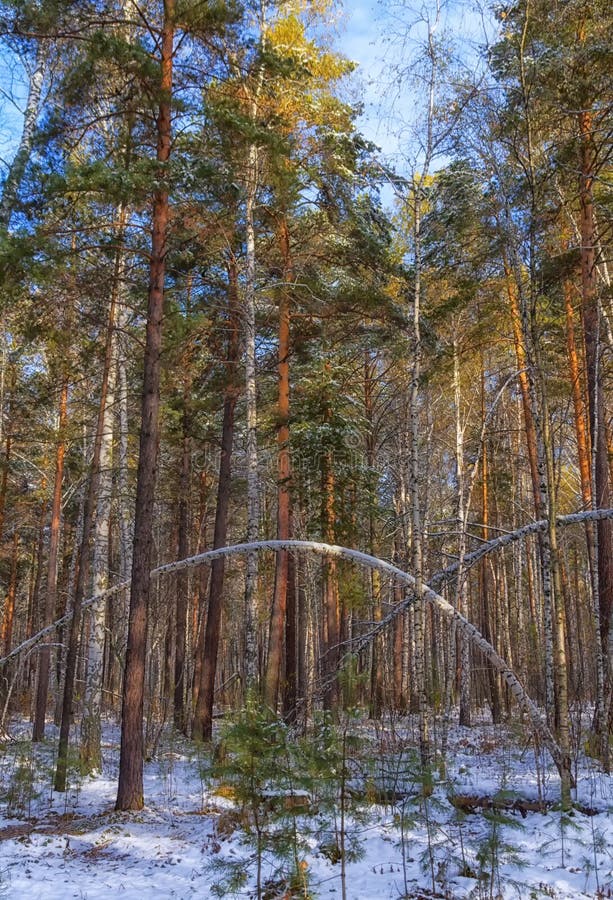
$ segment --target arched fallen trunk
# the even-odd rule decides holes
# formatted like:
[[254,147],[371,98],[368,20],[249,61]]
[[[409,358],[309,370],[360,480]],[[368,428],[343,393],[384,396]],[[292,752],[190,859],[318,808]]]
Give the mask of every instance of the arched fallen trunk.
[[[548,526],[548,519],[541,519],[527,524],[512,532],[508,532],[492,540],[482,544],[477,550],[465,555],[462,561],[462,567],[465,575],[469,569],[485,556],[525,537],[545,531]],[[556,522],[557,527],[564,527],[589,521],[597,521],[613,518],[613,508],[589,510],[557,517]],[[459,563],[455,562],[433,575],[430,579],[430,585],[437,585],[454,577],[458,571]]]
[[[481,651],[500,674],[514,698],[530,719],[533,729],[549,752],[560,774],[561,779],[570,781],[570,760],[565,757],[538,709],[511,668],[473,624],[465,618],[446,600],[427,585],[421,585],[419,589],[413,576],[390,563],[357,550],[314,541],[292,540],[269,540],[233,545],[204,552],[195,556],[160,566],[151,572],[151,577],[157,577],[206,564],[217,558],[247,554],[254,551],[271,551],[290,550],[314,552],[322,556],[352,561],[363,567],[375,570],[389,575],[412,590],[414,595],[397,605],[375,628],[358,640],[357,648],[362,649],[413,602],[418,593],[438,610],[440,615],[459,629],[471,643]],[[36,643],[52,630],[69,621],[72,613],[68,613],[54,624],[21,644],[0,661],[1,666]],[[126,583],[122,583],[84,602],[83,609],[119,592],[126,587]],[[538,530],[540,523],[533,523],[523,534]],[[577,514],[572,521],[582,521],[582,514]]]
[[[420,594],[449,622],[453,621],[470,642],[482,652],[500,674],[519,705],[528,714],[534,730],[548,750],[562,778],[569,777],[570,761],[565,759],[556,741],[538,709],[511,668],[473,624],[466,619],[447,601],[427,585],[421,585]],[[158,576],[201,564],[215,558],[247,553],[254,550],[261,551],[299,550],[313,552],[323,556],[348,560],[364,567],[388,574],[414,591],[417,587],[414,577],[388,562],[357,550],[313,541],[290,540],[284,541],[270,540],[235,545],[205,552],[196,556],[159,567],[151,574]],[[358,642],[358,649],[363,649],[388,624],[401,612],[396,606],[390,614]],[[399,605],[404,609],[412,602],[412,598]]]

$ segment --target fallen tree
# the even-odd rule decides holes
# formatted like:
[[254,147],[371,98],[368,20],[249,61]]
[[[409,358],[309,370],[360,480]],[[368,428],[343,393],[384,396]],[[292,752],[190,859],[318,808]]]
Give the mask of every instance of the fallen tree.
[[[419,596],[434,606],[440,615],[450,623],[455,623],[456,628],[476,647],[480,650],[499,673],[518,704],[528,715],[534,731],[549,752],[563,780],[571,781],[570,760],[564,755],[540,712],[511,668],[473,624],[464,617],[446,600],[426,584],[418,584],[413,576],[390,563],[357,550],[313,541],[291,540],[270,540],[238,544],[204,552],[194,556],[157,567],[151,573],[151,577],[157,577],[206,564],[216,559],[237,555],[244,555],[254,551],[270,551],[277,552],[283,550],[306,551],[330,558],[345,559],[364,567],[389,575],[409,588],[412,593],[405,601],[396,605],[390,614],[358,642],[358,651],[368,645],[384,627],[392,621]],[[71,613],[67,613],[64,617],[17,647],[11,653],[0,660],[0,666],[22,653],[39,641],[54,628],[70,620]],[[121,583],[83,602],[82,608],[89,607],[117,593],[126,587],[126,583]]]

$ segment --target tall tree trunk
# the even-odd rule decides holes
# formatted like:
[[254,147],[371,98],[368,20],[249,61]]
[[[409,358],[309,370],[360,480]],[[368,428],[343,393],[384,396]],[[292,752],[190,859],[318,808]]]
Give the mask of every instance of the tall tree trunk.
[[[127,216],[125,207],[119,206],[117,218],[118,224],[117,231],[118,247],[115,258],[114,277],[108,317],[102,392],[98,420],[100,430],[99,443],[95,439],[91,489],[97,494],[88,506],[92,513],[95,504],[96,509],[92,540],[92,594],[101,596],[108,586],[109,543],[113,486],[113,443],[117,373],[116,354],[118,343],[115,321],[122,294],[125,264],[125,252],[123,240]],[[91,607],[87,660],[84,710],[81,725],[81,763],[86,771],[100,770],[102,762],[101,745],[101,719],[107,603],[103,600]],[[83,543],[84,554],[89,554],[89,547]],[[82,553],[82,566],[87,566]]]
[[[112,335],[110,345],[109,372],[101,424],[102,432],[100,449],[97,505],[92,542],[92,595],[102,595],[108,586],[109,539],[113,483],[113,436],[116,368],[113,361],[115,340]],[[101,714],[106,620],[106,601],[100,600],[91,608],[87,660],[84,708],[81,726],[81,743],[80,750],[81,764],[86,771],[100,771],[102,763],[101,742]],[[110,328],[114,330],[113,322],[108,324]]]
[[[238,277],[235,257],[231,256],[228,266],[229,283],[228,288],[229,331],[226,372],[227,376],[224,403],[219,474],[213,543],[215,549],[226,545],[228,512],[231,486],[231,474],[235,413],[238,391],[236,373],[240,349],[238,302]],[[215,683],[221,626],[224,573],[224,558],[213,561],[211,568],[208,610],[204,635],[200,682],[195,706],[191,737],[198,741],[209,741],[212,736],[212,727]]]
[[[462,406],[459,350],[457,336],[454,335],[453,348],[454,374],[454,402],[456,423],[456,469],[457,491],[457,518],[459,534],[458,563],[456,594],[456,605],[462,615],[468,619],[468,590],[467,575],[464,571],[464,558],[466,551],[466,537],[469,511],[466,496],[464,453],[464,427],[462,423]],[[460,689],[459,724],[468,727],[471,723],[471,689],[470,644],[461,633],[458,637],[460,653]]]
[[[393,687],[394,707],[398,712],[405,713],[407,704],[404,686],[404,650],[407,614],[400,614],[394,618],[393,645]],[[402,561],[403,553],[403,546],[407,543],[402,541],[401,529],[397,525],[394,541],[394,563],[400,568],[405,568]],[[404,591],[402,586],[398,581],[394,581],[393,592],[394,605],[398,605],[404,598]]]
[[[575,337],[574,311],[572,301],[572,284],[568,278],[564,283],[564,292],[566,319],[567,352],[573,404],[581,489],[583,504],[586,509],[597,508],[592,489],[591,441],[589,424],[581,379],[579,359]],[[605,655],[599,623],[600,617],[599,588],[599,573],[597,567],[597,525],[591,522],[585,522],[585,529],[593,602],[592,606],[597,645],[596,662],[596,690],[595,717],[596,732],[605,723]]]
[[[301,639],[299,632],[298,609],[298,601],[296,581],[296,567],[294,555],[290,553],[288,560],[288,572],[286,618],[285,639],[286,650],[285,657],[285,675],[283,689],[283,712],[285,720],[291,724],[297,720],[297,713],[300,660],[300,654],[299,643]],[[290,509],[290,519],[289,532],[291,535],[291,513]]]
[[[588,111],[582,111],[578,118],[580,141],[580,207],[582,312],[585,347],[589,413],[590,437],[593,456],[593,491],[595,508],[607,508],[610,501],[608,455],[605,421],[605,412],[600,359],[600,320],[597,285],[596,256],[596,233],[594,217],[593,185],[597,164],[594,143],[592,114]],[[598,598],[596,612],[598,620],[602,650],[606,660],[608,653],[609,628],[613,606],[613,533],[610,520],[601,520],[596,525],[597,537]]]
[[[364,360],[364,411],[366,423],[366,461],[368,469],[368,489],[367,493],[368,513],[368,529],[369,551],[374,557],[378,555],[376,528],[377,495],[375,467],[376,457],[376,446],[374,398],[374,389],[377,367],[377,361],[371,357],[371,353],[367,349]],[[370,696],[369,715],[373,718],[379,718],[383,703],[383,662],[381,657],[382,639],[377,637],[371,644]],[[378,572],[370,570],[370,586],[372,619],[375,623],[381,620],[381,578]]]
[[564,294],[566,321],[566,336],[570,383],[573,402],[575,429],[582,499],[585,508],[590,509],[592,505],[592,494],[589,433],[587,429],[587,422],[583,388],[581,381],[581,370],[575,335],[574,313],[572,299],[572,293],[573,287],[571,281],[566,279],[563,286]]
[[[57,597],[57,577],[61,516],[62,485],[66,447],[65,432],[67,421],[68,381],[66,377],[61,385],[58,424],[58,442],[56,452],[54,485],[52,501],[46,587],[43,627],[52,624]],[[39,654],[38,677],[32,740],[38,742],[42,740],[44,735],[49,677],[51,635],[47,635]]]
[[[278,238],[283,262],[282,284],[279,301],[278,366],[277,436],[277,539],[284,540],[290,538],[290,467],[289,426],[290,400],[290,295],[289,286],[293,280],[289,230],[285,215],[280,222]],[[274,710],[277,705],[281,667],[283,659],[283,641],[286,619],[289,566],[289,555],[287,551],[281,551],[276,558],[275,578],[269,635],[268,651],[264,693],[267,704]]]
[[[495,615],[494,602],[490,588],[489,565],[489,559],[485,558],[481,561],[479,574],[482,624],[482,629],[485,639],[495,647],[495,638],[494,629]],[[489,539],[489,454],[486,441],[484,441],[482,451],[482,502],[481,507],[482,529],[482,537],[486,543]],[[486,662],[490,705],[493,724],[498,724],[501,720],[501,702],[497,672],[490,664]],[[485,366],[482,358],[481,369],[481,419],[485,422]]]
[[[321,672],[323,680],[323,705],[325,710],[334,710],[338,702],[338,665],[340,657],[340,613],[338,592],[337,563],[335,559],[324,559],[322,564],[323,574],[322,663]],[[322,498],[321,514],[323,539],[327,543],[334,544],[336,540],[336,484],[334,468],[334,455],[331,447],[324,447],[321,458]],[[332,402],[327,384],[324,389],[324,398],[323,421],[325,426],[332,420]],[[324,364],[324,374],[327,382],[330,372],[330,362]]]
[[[9,364],[10,368],[9,382],[9,388],[10,392],[8,404],[8,424],[6,429],[5,442],[5,446],[4,457],[1,465],[2,475],[0,481],[0,546],[1,548],[4,532],[4,526],[6,502],[8,487],[8,479],[11,460],[12,443],[13,415],[14,396],[17,380],[17,371],[14,365]],[[4,423],[4,381],[5,367],[3,364],[2,373],[2,403],[0,407],[0,432]]]
[[[244,301],[245,388],[247,411],[247,538],[250,542],[258,540],[259,530],[259,488],[257,426],[256,341],[255,291],[256,283],[256,245],[254,216],[259,178],[259,150],[256,144],[251,143],[248,152],[248,178],[245,220],[246,224],[246,269]],[[245,648],[246,686],[248,690],[254,687],[258,675],[256,633],[257,605],[258,557],[255,553],[248,556],[245,589]],[[256,95],[251,107],[251,114],[254,124],[257,116],[258,104]]]
[[[413,296],[412,337],[412,367],[410,377],[409,404],[410,445],[409,472],[408,476],[411,528],[411,559],[413,574],[416,580],[417,600],[414,609],[414,623],[413,632],[416,687],[419,711],[420,751],[422,765],[426,779],[431,755],[426,662],[426,604],[421,592],[424,582],[424,554],[421,505],[420,500],[420,436],[419,393],[421,374],[422,343],[421,338],[421,295],[422,259],[421,206],[423,199],[424,178],[422,175],[414,192],[413,233],[415,260],[414,264],[415,276]],[[427,793],[430,789],[429,783],[424,784]]]
[[[191,478],[191,421],[190,406],[191,380],[191,360],[186,358],[183,391],[182,439],[181,468],[179,490],[178,531],[177,551],[179,560],[189,556],[189,513]],[[180,572],[176,581],[176,622],[175,645],[174,690],[173,706],[174,726],[178,731],[186,732],[186,711],[185,707],[186,687],[186,658],[187,620],[189,581],[187,572]],[[187,286],[187,311],[189,316],[191,302],[191,277]]]
[[518,370],[518,377],[522,401],[527,450],[536,519],[543,518],[545,514],[540,489],[540,483],[536,427],[533,412],[533,399],[531,393],[532,389],[529,368],[529,355],[526,343],[526,338],[522,324],[522,317],[517,287],[506,255],[503,250],[503,255],[506,285],[509,302]]
[[[91,560],[91,541],[100,489],[102,450],[107,433],[105,429],[105,420],[109,387],[114,388],[115,379],[113,354],[116,311],[120,287],[120,275],[122,264],[122,254],[120,249],[116,254],[113,288],[109,305],[101,389],[92,455],[90,477],[83,512],[83,529],[80,544],[80,553],[66,656],[64,684],[61,709],[61,719],[54,787],[57,792],[65,792],[68,760],[68,747],[75,683],[78,661],[78,649],[81,638],[81,611],[89,583]],[[110,500],[106,500],[109,505],[103,512],[100,527],[106,529],[106,535],[100,537],[100,541],[106,548],[106,554],[101,549],[100,564],[101,573],[108,565],[108,521],[110,516]],[[99,652],[97,677],[100,681],[96,689],[99,701],[101,697],[101,686],[103,653]],[[103,641],[104,617],[102,617],[97,638]],[[112,431],[112,419],[109,411],[107,428]],[[107,452],[111,453],[112,462],[111,448],[107,444]],[[99,702],[96,715],[100,716]],[[90,718],[87,728],[92,725]],[[105,580],[101,574],[101,584]]]
[[[202,667],[204,648],[204,641],[206,614],[206,607],[209,583],[210,567],[203,567],[198,574],[196,587],[194,593],[192,613],[193,653],[193,667],[191,701],[192,725],[193,723],[193,713],[197,706],[202,674]],[[199,554],[207,544],[207,528],[209,487],[206,468],[200,473],[199,504],[199,512],[197,532],[198,536],[197,550]]]
[[159,435],[160,364],[169,201],[168,191],[164,183],[166,176],[165,166],[171,155],[171,117],[175,0],[164,0],[164,12],[161,46],[161,95],[157,124],[157,160],[160,165],[161,186],[155,191],[152,221],[152,238],[142,401],[141,408],[141,425],[136,495],[133,560],[127,647],[123,691],[121,748],[118,790],[116,805],[117,810],[141,809],[143,805],[143,712],[148,604],[154,513],[154,497],[157,472]]
[[3,647],[3,651],[6,656],[10,652],[13,632],[17,586],[18,555],[19,543],[19,529],[15,526],[13,534],[9,582],[8,588],[4,603],[2,622],[0,629],[0,643]]

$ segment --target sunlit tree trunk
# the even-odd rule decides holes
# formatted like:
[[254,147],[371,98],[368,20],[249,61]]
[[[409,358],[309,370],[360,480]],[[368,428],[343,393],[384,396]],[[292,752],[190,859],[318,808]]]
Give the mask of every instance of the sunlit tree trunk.
[[[256,342],[256,309],[255,302],[256,280],[256,247],[255,212],[260,173],[260,151],[256,143],[251,142],[248,149],[245,217],[246,239],[246,262],[243,323],[245,362],[245,386],[247,425],[247,537],[250,542],[258,539],[260,514],[257,425]],[[256,638],[258,562],[257,554],[251,554],[247,560],[245,591],[245,664],[246,686],[248,690],[255,686],[258,674],[257,644]],[[263,69],[258,75],[255,93],[250,105],[250,115],[254,126],[257,120],[259,95],[263,81]]]
[[156,481],[159,437],[159,407],[160,363],[169,209],[169,199],[164,168],[170,157],[171,147],[171,103],[173,67],[175,0],[164,0],[164,15],[161,36],[161,96],[157,121],[157,162],[161,165],[160,176],[161,182],[154,195],[143,388],[141,410],[141,426],[136,495],[136,505],[128,638],[123,690],[121,747],[118,792],[116,806],[118,810],[141,809],[143,805],[143,713],[149,580],[151,562],[154,494]]

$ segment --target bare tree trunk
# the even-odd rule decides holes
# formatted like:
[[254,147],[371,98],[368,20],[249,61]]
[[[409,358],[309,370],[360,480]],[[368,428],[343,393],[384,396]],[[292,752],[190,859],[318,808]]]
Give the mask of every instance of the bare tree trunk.
[[[580,207],[582,316],[584,333],[589,411],[589,429],[592,452],[593,504],[595,508],[607,508],[610,502],[608,452],[606,435],[605,412],[600,355],[600,310],[597,287],[596,248],[597,241],[594,214],[593,185],[597,168],[596,151],[593,132],[593,117],[590,111],[584,110],[578,116],[580,147],[580,170],[579,185]],[[594,598],[594,616],[600,642],[599,653],[603,662],[599,663],[606,679],[610,710],[613,710],[613,669],[610,652],[613,633],[613,530],[609,521],[602,520],[596,524],[596,552],[597,594]],[[608,768],[609,762],[609,721],[611,713],[607,714],[599,703],[595,713],[594,730],[600,738],[600,754]]]
[[411,554],[412,568],[415,576],[417,600],[414,611],[415,674],[420,726],[420,752],[422,765],[426,773],[430,761],[431,751],[430,744],[427,678],[425,657],[426,651],[426,634],[425,601],[422,594],[424,553],[420,496],[420,461],[419,456],[420,440],[419,392],[421,372],[421,358],[422,352],[420,326],[420,318],[422,253],[421,216],[422,193],[424,180],[422,175],[414,192],[413,229],[415,262],[414,271],[412,356],[413,362],[410,380],[409,414],[411,435],[409,469],[409,487],[411,518]]
[[[289,552],[288,557],[288,572],[286,618],[285,639],[285,663],[283,693],[283,712],[285,720],[289,723],[294,723],[297,719],[298,685],[300,663],[299,650],[298,613],[295,557]],[[290,509],[289,532],[291,536],[291,529],[292,518]]]
[[[339,641],[340,637],[340,615],[337,576],[337,564],[335,559],[325,559],[323,563],[323,636],[322,649],[323,705],[325,710],[334,710],[338,703],[338,665],[340,657]],[[335,479],[333,453],[331,449],[326,448],[322,454],[321,472],[322,480],[322,532],[326,543],[334,544],[336,537],[336,516]],[[332,411],[330,398],[325,395],[324,422],[330,421]],[[329,370],[329,362],[324,367]]]
[[[482,624],[482,629],[484,637],[492,646],[496,646],[495,631],[495,592],[491,593],[490,586],[489,560],[483,559],[479,572]],[[484,541],[489,540],[489,454],[486,441],[484,441],[482,451],[482,504],[481,508],[482,526],[482,536]],[[498,724],[501,720],[501,701],[497,673],[493,666],[486,663],[489,692],[489,697],[493,724]],[[482,423],[486,421],[485,402],[485,364],[482,357],[481,364],[481,411]]]
[[0,629],[0,642],[3,646],[5,655],[9,653],[11,646],[14,622],[17,580],[19,538],[19,529],[15,526],[13,534],[10,571],[8,590],[5,598],[2,621]]
[[[183,392],[182,440],[181,468],[179,489],[178,534],[177,549],[179,559],[189,556],[189,516],[191,473],[191,417],[190,410],[191,374],[191,359],[186,359]],[[181,573],[176,582],[176,623],[175,646],[174,689],[173,708],[174,726],[178,731],[186,732],[186,711],[185,707],[186,687],[186,660],[187,620],[189,581],[186,573]],[[191,277],[187,286],[187,309],[189,314],[191,303]]]
[[[377,556],[376,518],[377,497],[375,467],[376,447],[374,396],[374,389],[377,367],[376,359],[372,359],[370,352],[366,349],[364,359],[364,411],[366,423],[365,441],[366,445],[366,461],[368,469],[368,488],[367,492],[368,514],[368,531],[369,549],[372,555]],[[383,703],[383,662],[381,656],[382,644],[381,640],[375,640],[371,647],[370,695],[369,714],[372,718],[379,718]],[[378,572],[370,570],[370,586],[372,619],[376,622],[381,620],[381,579]]]
[[[290,388],[290,297],[289,286],[293,280],[293,269],[291,255],[289,231],[285,215],[279,225],[279,241],[283,265],[282,285],[279,302],[278,369],[277,434],[277,539],[284,540],[290,538],[290,480],[291,476],[289,438]],[[289,571],[289,554],[283,551],[276,556],[275,580],[270,625],[264,696],[271,709],[276,709],[278,699],[280,675],[283,658],[283,640],[286,623],[286,617]]]
[[[222,547],[226,544],[228,512],[231,484],[232,452],[234,432],[235,410],[238,394],[236,372],[238,363],[240,342],[238,314],[238,277],[235,257],[231,256],[228,265],[229,284],[228,292],[229,332],[227,356],[226,381],[221,442],[221,451],[213,543],[214,548]],[[202,661],[200,667],[200,680],[194,712],[192,734],[193,740],[208,741],[212,738],[213,711],[218,652],[221,630],[224,571],[224,561],[222,557],[213,563],[211,571],[209,601],[204,632]]]
[[143,805],[143,734],[142,730],[150,567],[159,440],[160,364],[169,200],[164,168],[170,157],[171,145],[171,109],[175,0],[164,0],[164,14],[161,42],[161,95],[157,125],[157,160],[161,167],[160,176],[162,183],[154,195],[144,372],[141,414],[141,427],[136,494],[136,505],[129,623],[123,693],[121,747],[118,792],[116,810],[141,809]]
[[[456,423],[456,468],[457,490],[457,518],[459,534],[458,563],[456,594],[456,604],[462,615],[468,618],[468,593],[467,576],[463,569],[464,558],[466,551],[466,532],[469,511],[466,502],[465,470],[464,459],[464,427],[462,423],[462,406],[459,351],[457,337],[454,335],[453,348],[454,374],[454,400]],[[459,725],[471,726],[471,687],[470,644],[460,633],[459,637],[460,651],[460,688]]]
[[[122,245],[126,221],[126,210],[122,205],[118,211],[117,235],[119,246],[116,252],[113,291],[110,303],[103,380],[103,388],[98,422],[101,432],[99,439],[99,458],[95,459],[97,440],[95,446],[92,473],[97,469],[97,484],[93,484],[97,495],[89,505],[92,511],[95,503],[96,510],[92,541],[92,593],[102,595],[108,586],[109,541],[113,486],[113,438],[115,419],[115,396],[117,375],[116,352],[118,343],[115,320],[121,298],[125,264],[125,251]],[[101,747],[101,720],[106,614],[106,603],[102,600],[92,608],[87,649],[87,662],[84,710],[81,725],[81,762],[86,771],[100,770],[102,762]],[[84,553],[88,553],[88,547],[84,545]],[[82,566],[87,565],[82,556]]]
[[[62,485],[66,447],[65,432],[67,419],[68,381],[65,377],[61,387],[58,423],[58,432],[59,438],[56,452],[55,473],[51,515],[45,603],[44,608],[44,625],[49,625],[53,620],[57,597],[57,576],[61,515]],[[45,638],[45,644],[39,654],[38,677],[32,740],[38,742],[42,740],[44,735],[50,664],[50,650],[48,646],[51,636]]]
[[[102,435],[100,451],[97,506],[92,545],[92,593],[102,595],[108,586],[108,566],[109,538],[113,482],[112,474],[115,385],[115,368],[113,360],[115,340],[111,339],[108,381],[102,419]],[[102,762],[101,745],[101,714],[106,615],[106,603],[102,600],[91,608],[89,638],[87,649],[87,664],[84,709],[81,725],[81,744],[80,751],[81,763],[87,771],[100,770]]]
[[[114,367],[113,352],[116,310],[118,301],[122,256],[119,250],[116,257],[113,289],[109,306],[101,390],[92,456],[90,476],[83,513],[83,527],[77,576],[66,657],[64,686],[61,709],[61,719],[54,787],[57,792],[65,792],[68,760],[68,747],[74,692],[74,686],[77,673],[78,649],[81,638],[81,616],[90,576],[91,552],[91,538],[99,495],[102,451],[105,435],[105,419],[109,386],[114,386]],[[100,557],[101,571],[106,567],[108,554]],[[103,653],[99,657],[100,666],[97,674],[101,680]],[[102,515],[108,519],[110,515],[110,499],[109,508]],[[112,430],[112,420],[109,412],[108,428]],[[101,682],[98,688],[98,699],[101,699]],[[106,530],[105,547],[108,541],[108,524]],[[100,716],[99,705],[96,715]],[[105,625],[102,618],[102,631]],[[105,590],[102,586],[102,597]]]
[[[256,264],[256,249],[254,216],[259,176],[259,149],[253,142],[248,151],[248,167],[249,177],[247,189],[246,216],[246,242],[247,258],[244,303],[245,387],[247,410],[247,536],[249,541],[257,540],[259,533],[259,485],[257,431],[256,337],[255,298]],[[245,592],[245,612],[246,616],[245,639],[246,686],[249,690],[254,687],[258,676],[256,640],[258,560],[257,554],[251,554],[247,560]],[[252,116],[255,121],[257,113],[257,98],[252,105]]]

